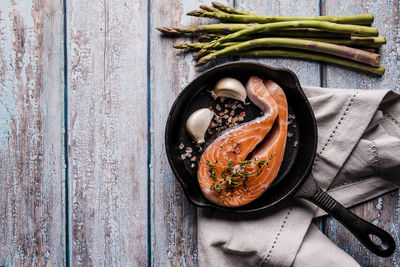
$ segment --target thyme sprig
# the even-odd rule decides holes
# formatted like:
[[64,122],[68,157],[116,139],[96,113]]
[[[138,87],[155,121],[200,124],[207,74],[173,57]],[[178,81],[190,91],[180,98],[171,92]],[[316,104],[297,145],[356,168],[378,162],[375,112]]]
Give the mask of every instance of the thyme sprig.
[[[247,183],[253,180],[257,177],[262,173],[264,167],[268,165],[274,155],[272,155],[267,159],[259,159],[255,158],[254,160],[242,160],[234,166],[234,159],[230,160],[226,166],[218,165],[218,160],[214,163],[208,161],[206,162],[209,167],[209,175],[215,182],[211,183],[210,190],[214,190],[220,194],[223,190],[232,190],[236,187],[243,186],[244,190],[247,190]],[[223,168],[220,178],[218,177],[216,168]],[[249,172],[249,167],[256,167],[256,172]]]

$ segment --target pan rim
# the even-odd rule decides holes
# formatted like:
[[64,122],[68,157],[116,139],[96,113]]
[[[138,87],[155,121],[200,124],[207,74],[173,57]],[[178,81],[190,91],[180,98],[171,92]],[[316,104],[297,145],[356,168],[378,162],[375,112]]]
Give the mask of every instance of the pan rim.
[[[165,127],[165,134],[164,139],[166,152],[169,164],[174,174],[175,178],[179,183],[182,188],[186,198],[194,205],[197,207],[206,208],[214,208],[220,210],[239,213],[249,213],[260,212],[268,209],[272,209],[282,203],[290,199],[301,186],[310,174],[316,156],[317,142],[317,126],[315,116],[308,100],[295,73],[289,69],[285,68],[277,68],[265,64],[248,61],[238,61],[236,62],[230,62],[218,65],[205,71],[197,76],[189,83],[185,87],[178,95],[171,106],[167,119]],[[294,78],[294,85],[302,97],[310,115],[311,123],[313,125],[312,130],[313,147],[311,148],[312,154],[308,163],[306,166],[301,178],[299,178],[295,184],[287,193],[283,195],[276,201],[260,207],[245,209],[246,205],[236,208],[222,207],[210,202],[204,203],[198,203],[191,198],[188,192],[187,186],[181,178],[172,158],[172,152],[170,146],[167,145],[169,138],[169,127],[175,110],[181,99],[184,95],[187,88],[191,88],[196,82],[204,76],[224,68],[233,66],[238,65],[236,67],[253,65],[255,67],[264,68],[273,72],[285,72]]]

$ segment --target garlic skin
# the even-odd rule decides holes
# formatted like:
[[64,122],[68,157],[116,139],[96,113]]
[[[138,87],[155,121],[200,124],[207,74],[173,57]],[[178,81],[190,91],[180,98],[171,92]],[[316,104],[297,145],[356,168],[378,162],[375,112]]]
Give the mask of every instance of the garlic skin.
[[215,99],[219,97],[224,97],[231,98],[244,102],[247,96],[245,88],[241,82],[236,79],[230,77],[226,77],[218,81],[214,88],[214,89],[211,93],[212,97]]
[[204,143],[205,141],[204,137],[214,115],[214,112],[213,112],[207,108],[202,108],[192,113],[187,120],[186,124],[186,128],[191,137],[199,144]]

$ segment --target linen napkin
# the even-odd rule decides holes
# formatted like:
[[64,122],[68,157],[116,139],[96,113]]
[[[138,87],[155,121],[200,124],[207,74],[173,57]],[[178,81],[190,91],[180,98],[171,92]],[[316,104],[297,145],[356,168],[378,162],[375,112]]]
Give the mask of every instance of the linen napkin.
[[[347,207],[363,202],[390,191],[400,186],[400,97],[397,93],[387,90],[370,90],[332,89],[316,87],[303,87],[315,114],[318,128],[318,143],[317,154],[311,174],[320,186],[333,197]],[[291,206],[272,213],[268,212],[259,214],[237,214],[208,209],[198,209],[198,234],[199,266],[310,266],[359,266],[355,260],[331,242],[311,221],[315,217],[324,215],[323,211],[307,201],[299,199]]]

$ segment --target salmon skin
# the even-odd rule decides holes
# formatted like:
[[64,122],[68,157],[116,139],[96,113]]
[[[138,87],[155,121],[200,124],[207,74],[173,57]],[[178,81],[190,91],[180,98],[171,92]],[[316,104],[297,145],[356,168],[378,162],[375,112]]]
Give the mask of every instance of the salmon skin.
[[[248,204],[263,194],[276,177],[283,159],[286,142],[287,132],[288,109],[286,97],[282,89],[275,83],[269,80],[265,82],[257,76],[251,76],[246,85],[246,89],[249,99],[263,111],[265,115],[226,131],[207,147],[199,162],[198,169],[198,181],[201,189],[206,198],[217,205],[228,207],[238,207]],[[268,133],[267,140],[261,143]]]

